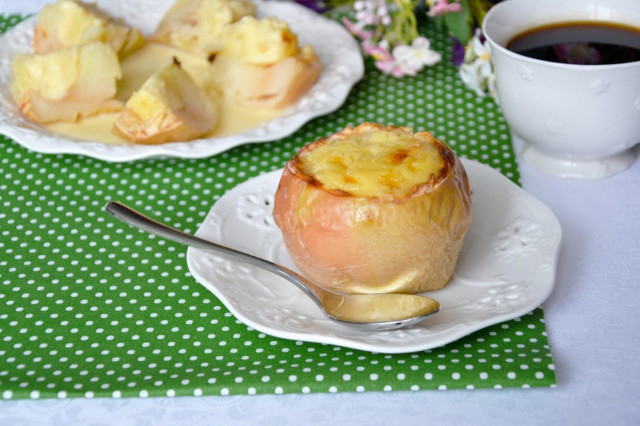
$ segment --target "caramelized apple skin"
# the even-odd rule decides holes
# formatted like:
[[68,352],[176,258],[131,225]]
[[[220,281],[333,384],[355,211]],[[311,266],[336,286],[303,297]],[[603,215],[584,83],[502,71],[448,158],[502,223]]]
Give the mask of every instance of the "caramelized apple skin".
[[[288,252],[301,272],[324,287],[351,293],[386,293],[393,292],[416,293],[443,288],[453,273],[464,236],[471,222],[471,200],[468,179],[462,164],[449,148],[442,144],[447,153],[447,170],[437,181],[426,184],[403,199],[388,200],[355,196],[324,190],[321,185],[296,167],[296,157],[289,161],[283,172],[276,194],[273,214],[277,226],[281,229]],[[304,149],[313,149],[313,143]]]

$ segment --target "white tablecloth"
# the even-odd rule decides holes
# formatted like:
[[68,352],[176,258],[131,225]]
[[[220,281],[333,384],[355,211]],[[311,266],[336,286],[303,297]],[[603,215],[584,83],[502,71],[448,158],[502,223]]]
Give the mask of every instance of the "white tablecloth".
[[[521,164],[522,187],[546,203],[556,213],[563,227],[563,241],[555,289],[544,305],[549,339],[556,366],[558,384],[556,388],[406,392],[165,398],[37,400],[0,401],[0,425],[135,425],[186,424],[193,426],[204,424],[231,425],[238,424],[317,425],[364,424],[444,424],[593,425],[640,425],[640,322],[637,318],[640,310],[640,160],[632,168],[611,178],[599,181],[565,180],[541,174]],[[45,0],[0,0],[0,14],[36,12]]]

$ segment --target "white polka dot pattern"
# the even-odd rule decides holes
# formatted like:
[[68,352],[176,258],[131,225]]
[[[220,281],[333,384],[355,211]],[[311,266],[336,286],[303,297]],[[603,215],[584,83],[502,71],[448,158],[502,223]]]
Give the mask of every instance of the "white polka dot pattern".
[[[279,168],[305,143],[363,121],[412,126],[418,130],[431,130],[463,156],[486,162],[517,182],[519,177],[506,124],[496,105],[463,89],[452,66],[445,61],[413,78],[399,80],[377,73],[369,63],[366,78],[356,86],[343,108],[309,123],[292,136],[278,142],[238,147],[206,160],[160,159],[112,164],[81,156],[35,154],[0,136],[0,344],[0,392],[2,399],[31,398],[192,396],[278,393],[344,392],[554,386],[555,375],[541,310],[481,331],[439,349],[405,355],[382,355],[317,344],[281,340],[260,333],[238,322],[215,297],[197,284],[186,269],[186,248],[119,224],[101,211],[108,200],[119,200],[187,232],[194,232],[212,205],[225,191],[259,173]],[[449,40],[428,29],[436,49],[449,52]],[[0,32],[19,21],[16,17],[0,20]]]

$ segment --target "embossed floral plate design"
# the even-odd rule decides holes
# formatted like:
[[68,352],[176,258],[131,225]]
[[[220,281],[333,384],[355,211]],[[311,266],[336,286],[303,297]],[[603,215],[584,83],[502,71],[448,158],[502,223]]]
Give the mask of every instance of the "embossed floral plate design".
[[[311,119],[334,111],[343,104],[352,87],[364,75],[364,66],[358,45],[353,38],[341,25],[294,3],[256,1],[258,17],[275,16],[288,22],[297,35],[301,45],[308,44],[312,45],[323,64],[323,71],[317,83],[294,105],[277,117],[250,130],[224,137],[196,139],[192,141],[150,145],[133,144],[121,145],[112,145],[88,141],[81,141],[55,134],[23,117],[19,112],[11,96],[9,88],[11,77],[10,62],[15,54],[31,52],[33,28],[36,22],[36,16],[27,19],[11,29],[0,38],[0,132],[27,148],[37,152],[79,154],[113,162],[128,161],[151,157],[205,158],[245,143],[273,141],[290,135]],[[97,5],[113,16],[121,17],[147,34],[151,33],[173,0],[134,0],[123,2],[100,0]]]
[[[311,300],[295,287],[273,274],[193,248],[187,250],[187,259],[190,271],[199,282],[216,295],[237,318],[254,329],[281,338],[330,344],[380,353],[404,353],[430,349],[447,344],[482,328],[524,315],[542,304],[553,288],[561,235],[560,223],[550,209],[495,170],[473,160],[463,160],[471,184],[473,205],[473,221],[465,239],[453,278],[445,288],[424,294],[441,301],[440,313],[410,328],[392,331],[363,333],[325,318]],[[279,231],[272,218],[273,198],[282,170],[256,177],[238,186],[223,196],[213,207],[198,231],[197,235],[296,269],[287,253]]]

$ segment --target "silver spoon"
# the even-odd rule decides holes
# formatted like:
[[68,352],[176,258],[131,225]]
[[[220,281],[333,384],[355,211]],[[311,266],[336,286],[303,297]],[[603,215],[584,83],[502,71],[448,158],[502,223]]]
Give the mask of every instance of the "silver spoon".
[[265,269],[293,283],[316,303],[327,317],[342,324],[346,324],[364,331],[380,331],[410,326],[439,311],[439,302],[427,297],[408,294],[343,294],[326,290],[297,273],[285,267],[264,259],[202,239],[175,229],[151,219],[119,202],[111,201],[105,206],[105,210],[116,218],[130,225],[171,240],[209,251]]

